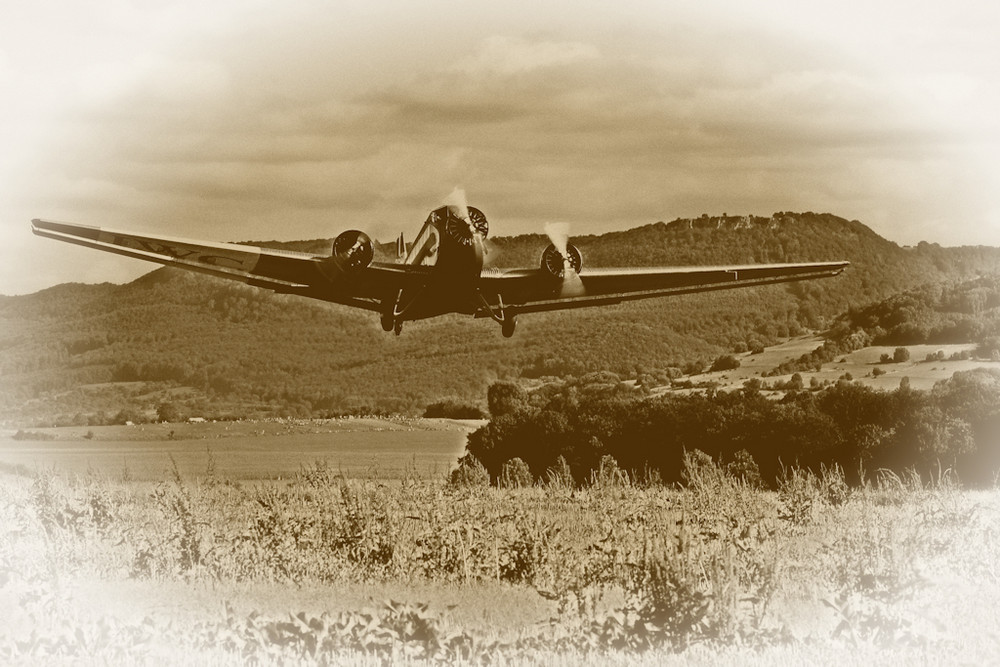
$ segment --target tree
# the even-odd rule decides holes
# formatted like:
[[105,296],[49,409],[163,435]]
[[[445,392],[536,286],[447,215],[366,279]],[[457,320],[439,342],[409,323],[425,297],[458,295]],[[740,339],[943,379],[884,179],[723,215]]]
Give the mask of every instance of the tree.
[[917,450],[917,455],[923,465],[931,466],[939,462],[945,466],[953,465],[959,456],[970,453],[975,450],[975,440],[972,428],[969,423],[961,419],[946,416],[936,409],[931,409],[919,415],[909,427],[909,431]]
[[492,418],[502,417],[529,406],[529,398],[527,392],[518,384],[514,382],[497,382],[490,385],[487,393],[488,409]]
[[893,361],[896,363],[900,363],[908,361],[910,359],[910,355],[909,350],[905,347],[897,347],[894,352],[893,357]]
[[164,401],[157,407],[157,419],[161,422],[177,422],[182,420],[180,409],[175,403],[168,401]]
[[979,358],[997,360],[1000,358],[1000,336],[991,336],[983,338],[977,346],[976,350],[976,354]]

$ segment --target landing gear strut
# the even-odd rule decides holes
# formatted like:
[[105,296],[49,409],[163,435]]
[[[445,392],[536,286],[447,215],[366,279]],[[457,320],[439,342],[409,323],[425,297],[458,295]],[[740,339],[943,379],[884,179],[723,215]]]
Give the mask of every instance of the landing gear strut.
[[402,333],[403,319],[402,315],[405,308],[401,307],[403,296],[402,288],[398,293],[394,303],[390,306],[389,302],[385,301],[382,302],[383,310],[380,321],[383,330],[387,332],[392,331],[398,336]]
[[501,325],[501,332],[504,338],[509,338],[514,335],[516,326],[516,315],[507,313],[501,296],[497,294],[498,304],[497,308],[492,307],[482,294],[477,292],[483,308],[489,316]]

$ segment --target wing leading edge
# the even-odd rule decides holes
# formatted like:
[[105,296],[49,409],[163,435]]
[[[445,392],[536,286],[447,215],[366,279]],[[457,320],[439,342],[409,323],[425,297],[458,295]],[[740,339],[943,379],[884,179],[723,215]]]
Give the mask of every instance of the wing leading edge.
[[[483,277],[482,292],[486,295],[498,295],[504,302],[506,311],[511,314],[531,313],[614,304],[632,300],[780,283],[835,276],[841,273],[850,263],[846,261],[833,262],[769,264],[704,267],[673,267],[642,269],[583,269],[578,276],[582,287],[578,296],[559,297],[559,281],[543,270],[537,269],[500,272]],[[487,311],[476,316],[490,316]]]
[[155,237],[104,228],[36,219],[32,223],[32,232],[37,235],[104,251],[233,280],[283,293],[297,294],[375,311],[381,310],[381,300],[403,288],[422,284],[425,278],[421,271],[401,265],[374,263],[337,283],[332,283],[322,270],[322,263],[329,258],[312,254],[229,243],[216,243],[168,237]]

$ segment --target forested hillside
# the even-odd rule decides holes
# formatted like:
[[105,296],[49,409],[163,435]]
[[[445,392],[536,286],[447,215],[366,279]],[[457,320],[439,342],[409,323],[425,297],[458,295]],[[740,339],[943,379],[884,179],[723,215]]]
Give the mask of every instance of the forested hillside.
[[773,376],[815,369],[839,356],[867,346],[900,346],[930,344],[938,345],[976,343],[975,354],[980,359],[1000,360],[1000,273],[969,279],[924,284],[862,307],[849,309],[838,318],[826,333],[826,340],[822,346],[796,360],[788,361],[772,371]]
[[[372,314],[162,268],[128,285],[61,285],[32,295],[0,298],[0,418],[21,422],[110,420],[124,409],[137,418],[168,405],[180,415],[267,414],[309,416],[364,411],[420,412],[428,403],[449,398],[482,404],[489,383],[504,378],[577,375],[604,369],[625,377],[710,360],[721,353],[771,343],[777,338],[829,325],[837,315],[923,284],[1000,273],[1000,248],[899,247],[857,222],[830,215],[781,213],[769,218],[704,217],[573,239],[583,252],[586,267],[850,260],[854,265],[838,278],[780,286],[660,299],[606,308],[525,316],[514,339],[503,339],[494,324],[455,316],[408,324],[401,338],[384,334]],[[497,266],[534,266],[547,240],[540,235],[491,239],[491,260]],[[322,251],[330,241],[319,240],[273,246]]]

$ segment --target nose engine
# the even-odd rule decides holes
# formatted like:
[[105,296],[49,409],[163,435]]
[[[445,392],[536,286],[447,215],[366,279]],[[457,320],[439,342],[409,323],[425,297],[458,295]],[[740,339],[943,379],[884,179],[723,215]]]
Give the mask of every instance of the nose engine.
[[430,223],[439,221],[447,235],[460,245],[467,246],[472,245],[473,234],[478,234],[484,239],[488,236],[489,224],[483,212],[477,208],[470,206],[458,207],[460,206],[449,205],[440,208],[431,213]]

